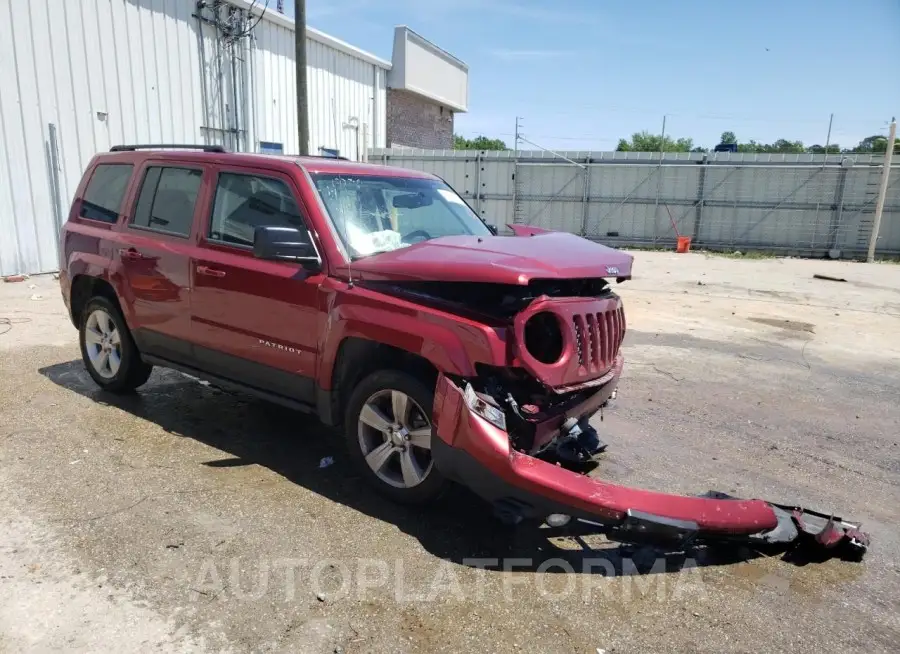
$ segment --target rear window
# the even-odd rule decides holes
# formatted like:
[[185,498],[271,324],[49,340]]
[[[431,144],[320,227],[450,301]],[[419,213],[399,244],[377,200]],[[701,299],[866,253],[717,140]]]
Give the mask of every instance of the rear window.
[[122,203],[134,166],[130,164],[101,164],[95,168],[83,197],[80,216],[88,219],[111,223],[116,223],[120,212]]
[[202,177],[202,170],[197,169],[170,167],[149,167],[146,172],[135,209],[132,226],[184,237],[188,236],[191,232],[195,207]]

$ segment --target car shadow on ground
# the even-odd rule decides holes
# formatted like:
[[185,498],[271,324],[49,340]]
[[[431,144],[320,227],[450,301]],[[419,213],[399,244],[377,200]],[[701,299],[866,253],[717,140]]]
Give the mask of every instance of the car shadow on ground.
[[[579,572],[619,576],[675,572],[688,567],[727,565],[763,556],[745,547],[693,548],[688,551],[670,551],[664,548],[623,544],[608,541],[588,544],[582,537],[547,537],[551,532],[532,523],[511,528],[500,524],[487,504],[463,488],[455,487],[427,508],[400,506],[373,493],[364,479],[355,472],[346,453],[342,436],[308,415],[215,388],[171,370],[155,370],[148,383],[135,394],[116,395],[100,390],[88,375],[81,360],[43,367],[38,372],[63,388],[154,423],[175,436],[191,438],[223,452],[223,456],[212,458],[201,465],[222,468],[258,464],[317,494],[379,520],[391,523],[420,542],[424,549],[436,557],[460,564],[501,571],[514,558],[516,571]],[[331,457],[334,463],[321,467],[324,458]]]

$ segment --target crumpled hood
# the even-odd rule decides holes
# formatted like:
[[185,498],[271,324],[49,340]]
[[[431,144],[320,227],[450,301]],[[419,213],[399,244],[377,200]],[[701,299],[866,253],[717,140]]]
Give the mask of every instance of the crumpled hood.
[[467,282],[484,282],[506,284],[526,285],[533,279],[613,278],[630,279],[633,257],[626,253],[564,232],[542,232],[527,236],[451,236],[434,239],[403,248],[363,258],[352,263],[353,277],[373,281],[401,280]]

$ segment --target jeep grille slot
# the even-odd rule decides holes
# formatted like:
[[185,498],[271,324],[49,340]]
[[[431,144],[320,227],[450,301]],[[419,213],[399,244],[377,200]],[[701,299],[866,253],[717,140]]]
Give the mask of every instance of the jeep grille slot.
[[573,324],[575,335],[575,339],[576,355],[579,365],[584,366],[586,363],[587,350],[586,343],[586,333],[583,316],[579,315],[575,315],[573,318]]
[[572,317],[576,355],[578,363],[591,373],[607,371],[614,363],[623,339],[625,331],[624,311],[621,306],[603,312],[583,314],[577,314]]

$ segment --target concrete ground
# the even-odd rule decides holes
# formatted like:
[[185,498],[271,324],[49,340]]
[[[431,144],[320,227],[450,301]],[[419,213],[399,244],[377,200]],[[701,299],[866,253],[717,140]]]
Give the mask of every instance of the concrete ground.
[[[394,506],[370,492],[351,471],[340,441],[306,416],[217,391],[171,371],[157,371],[138,395],[122,398],[99,392],[82,368],[74,330],[65,317],[56,283],[48,276],[0,286],[0,343],[0,652],[463,652],[699,652],[896,651],[900,631],[900,266],[787,260],[732,260],[698,254],[636,253],[635,280],[618,287],[628,308],[627,366],[617,405],[599,425],[612,445],[597,474],[628,484],[692,494],[711,489],[809,506],[862,521],[873,538],[863,564],[833,560],[800,566],[745,550],[668,554],[619,546],[602,538],[548,539],[536,531],[504,532],[478,500],[459,490],[425,511]],[[814,272],[845,277],[847,283],[813,280]]]

